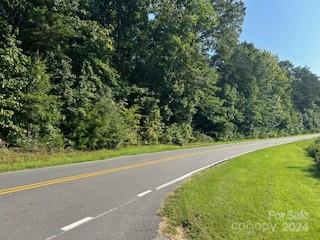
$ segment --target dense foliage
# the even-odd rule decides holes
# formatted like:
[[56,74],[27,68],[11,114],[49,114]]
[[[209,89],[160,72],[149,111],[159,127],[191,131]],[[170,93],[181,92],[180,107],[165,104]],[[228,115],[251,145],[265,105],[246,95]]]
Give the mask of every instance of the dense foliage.
[[318,164],[320,163],[320,139],[317,139],[312,145],[308,147],[308,151],[309,155],[315,159]]
[[239,43],[238,39],[245,13],[244,2],[237,0],[133,0],[1,0],[0,5],[0,143],[15,147],[34,148],[71,147],[81,149],[115,148],[122,145],[168,143],[179,144],[199,140],[274,136],[316,131],[320,129],[320,83],[318,77],[307,68],[295,67],[289,62],[280,62],[277,57],[268,52],[260,50],[247,43]]

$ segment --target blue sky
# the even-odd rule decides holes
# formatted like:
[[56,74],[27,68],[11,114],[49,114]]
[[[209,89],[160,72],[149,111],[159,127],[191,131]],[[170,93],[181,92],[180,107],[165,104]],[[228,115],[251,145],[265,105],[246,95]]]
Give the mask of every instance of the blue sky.
[[312,71],[320,75],[320,0],[244,0],[247,10],[247,14],[245,20],[241,37],[241,41],[246,41],[254,43],[258,47],[272,52],[276,54],[282,59],[288,59],[296,65],[303,66],[309,66]]

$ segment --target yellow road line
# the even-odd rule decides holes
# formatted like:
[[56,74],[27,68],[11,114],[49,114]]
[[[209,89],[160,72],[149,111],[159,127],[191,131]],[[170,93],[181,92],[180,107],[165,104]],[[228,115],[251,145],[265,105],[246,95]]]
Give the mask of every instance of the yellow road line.
[[18,192],[23,191],[39,188],[52,185],[78,180],[107,174],[112,173],[128,170],[151,165],[162,163],[179,159],[194,156],[208,153],[216,151],[226,149],[224,148],[219,148],[221,149],[216,149],[202,152],[198,153],[193,153],[181,155],[173,157],[169,157],[157,160],[151,161],[147,161],[135,164],[132,164],[118,167],[106,169],[89,173],[87,173],[76,175],[60,178],[49,180],[31,184],[18,186],[10,188],[2,189],[0,191],[0,196]]

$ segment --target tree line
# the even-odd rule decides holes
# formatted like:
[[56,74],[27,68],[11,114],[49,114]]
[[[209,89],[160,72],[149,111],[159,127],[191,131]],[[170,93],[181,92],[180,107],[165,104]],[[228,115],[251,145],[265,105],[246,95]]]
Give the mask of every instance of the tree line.
[[195,141],[277,136],[318,131],[320,127],[320,84],[318,76],[305,67],[296,67],[288,61],[281,61],[272,53],[258,49],[252,44],[238,42],[245,13],[244,2],[236,0],[25,0],[1,0],[0,5],[0,142],[8,146],[30,148],[46,148],[69,147],[79,149],[115,148],[124,145],[169,143],[180,144]]

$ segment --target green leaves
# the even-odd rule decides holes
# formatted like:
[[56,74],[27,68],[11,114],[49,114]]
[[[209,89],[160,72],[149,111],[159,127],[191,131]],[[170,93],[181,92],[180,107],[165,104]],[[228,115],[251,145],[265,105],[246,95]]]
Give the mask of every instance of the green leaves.
[[1,32],[6,36],[5,40],[0,42],[0,139],[4,139],[6,141],[15,141],[14,136],[19,134],[23,132],[23,130],[17,121],[17,112],[21,111],[22,104],[21,99],[21,95],[23,91],[26,86],[25,78],[29,77],[28,76],[28,63],[29,59],[21,52],[17,45],[17,41],[14,35],[11,35],[10,32]]
[[245,11],[244,2],[236,0],[138,0],[134,1],[122,0],[19,0],[11,2],[6,0],[0,3],[0,140],[8,142],[12,146],[22,146],[30,149],[37,148],[72,147],[82,149],[115,148],[123,145],[136,144],[156,144],[162,142],[183,144],[194,139],[194,134],[203,139],[208,139],[203,134],[219,139],[228,139],[251,136],[267,136],[308,131],[319,129],[320,86],[318,77],[305,68],[295,68],[291,63],[280,63],[276,57],[249,44],[238,42]]
[[[252,44],[243,43],[236,48],[229,61],[227,61],[223,71],[221,82],[223,88],[231,87],[237,91],[239,96],[236,105],[240,115],[236,113],[236,126],[243,135],[262,136],[279,132],[287,132],[292,128],[291,123],[287,121],[293,110],[291,99],[291,81],[284,70],[279,66],[277,58],[267,52],[256,49]],[[229,109],[233,106],[224,105]]]

